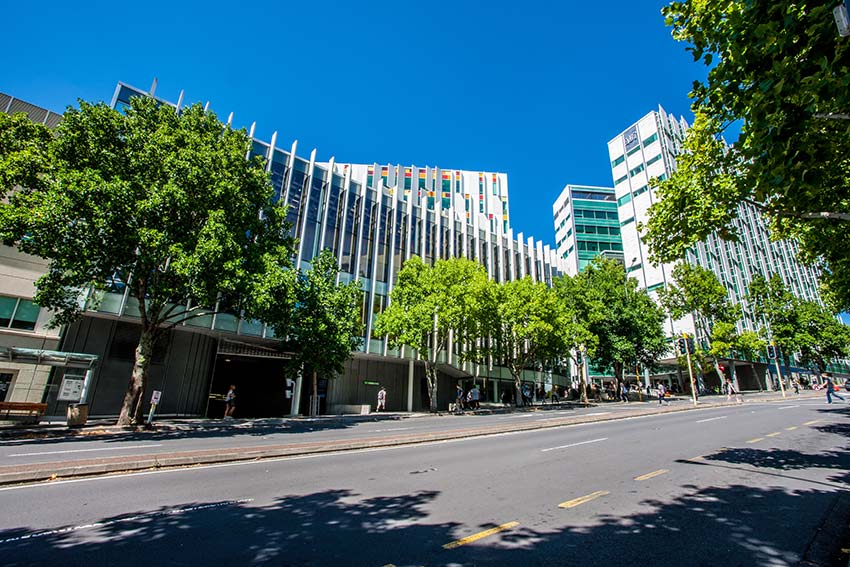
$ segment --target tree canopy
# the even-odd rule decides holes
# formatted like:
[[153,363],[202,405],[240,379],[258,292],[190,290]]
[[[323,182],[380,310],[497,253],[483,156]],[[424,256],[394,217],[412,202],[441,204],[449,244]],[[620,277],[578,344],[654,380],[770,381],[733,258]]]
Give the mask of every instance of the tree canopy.
[[163,330],[189,319],[218,309],[249,317],[255,305],[251,299],[265,280],[288,268],[293,249],[282,206],[272,202],[273,189],[261,159],[246,159],[252,143],[244,130],[232,130],[200,105],[187,106],[179,111],[146,97],[136,97],[123,114],[103,104],[80,103],[79,109],[69,108],[53,136],[19,118],[0,118],[0,150],[11,168],[4,163],[3,187],[7,200],[0,205],[0,236],[4,244],[17,246],[22,252],[47,259],[49,269],[36,283],[35,303],[55,311],[55,324],[73,322],[91,304],[80,300],[88,290],[128,289],[137,306],[142,330],[119,424],[140,423],[147,370],[155,342]]
[[468,348],[460,349],[461,360],[477,357],[476,344],[481,328],[481,299],[484,295],[488,280],[483,266],[471,260],[457,258],[437,260],[433,266],[427,266],[419,256],[413,256],[403,264],[390,296],[390,303],[375,323],[375,334],[388,336],[390,344],[395,348],[405,345],[415,350],[419,359],[424,361],[429,394],[431,411],[437,411],[437,365],[440,353],[448,351],[450,338]]
[[[695,82],[691,94],[696,119],[686,138],[683,153],[677,157],[678,171],[665,181],[655,181],[660,197],[650,210],[645,237],[656,261],[671,261],[682,257],[686,249],[716,231],[723,238],[736,239],[733,222],[740,215],[742,202],[757,207],[767,215],[773,237],[799,239],[802,260],[819,264],[824,269],[823,292],[836,311],[850,307],[850,148],[850,120],[846,120],[850,102],[850,42],[838,36],[831,12],[836,2],[824,0],[803,3],[790,0],[687,0],[670,4],[662,10],[675,39],[688,43],[694,59],[710,67],[706,81]],[[740,126],[740,137],[728,148],[720,138],[732,126]]]

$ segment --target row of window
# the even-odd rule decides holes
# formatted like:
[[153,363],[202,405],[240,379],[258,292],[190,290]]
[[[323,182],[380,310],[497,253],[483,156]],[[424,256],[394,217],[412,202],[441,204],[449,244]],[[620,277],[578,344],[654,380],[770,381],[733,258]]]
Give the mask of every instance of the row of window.
[[593,234],[617,236],[621,235],[618,227],[599,226],[576,224],[576,232],[582,234]]
[[586,210],[576,209],[575,214],[576,218],[596,219],[607,220],[618,220],[618,216],[616,211],[602,211]]
[[614,242],[608,243],[606,242],[584,241],[577,242],[578,250],[580,251],[601,252],[609,250],[618,251],[623,251],[623,247],[621,243]]

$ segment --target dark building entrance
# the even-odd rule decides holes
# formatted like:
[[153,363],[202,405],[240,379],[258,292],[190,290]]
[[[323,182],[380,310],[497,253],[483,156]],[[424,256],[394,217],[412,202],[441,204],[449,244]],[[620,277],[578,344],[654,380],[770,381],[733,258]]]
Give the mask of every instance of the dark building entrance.
[[225,397],[230,385],[236,385],[237,401],[233,418],[279,417],[289,415],[291,406],[291,398],[287,398],[286,391],[287,384],[284,367],[286,360],[279,358],[270,358],[219,353],[216,360],[207,410],[207,418],[222,418],[225,410]]

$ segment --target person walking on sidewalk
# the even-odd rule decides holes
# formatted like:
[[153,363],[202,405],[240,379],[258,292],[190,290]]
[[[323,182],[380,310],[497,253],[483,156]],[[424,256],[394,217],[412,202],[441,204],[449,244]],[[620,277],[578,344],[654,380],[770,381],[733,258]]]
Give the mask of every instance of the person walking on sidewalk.
[[377,407],[376,412],[386,411],[386,401],[387,393],[385,387],[382,386],[378,392],[377,401]]
[[727,402],[731,402],[733,395],[738,403],[743,403],[740,393],[736,391],[733,382],[731,378],[726,378],[726,384]]
[[665,384],[661,383],[659,383],[657,388],[659,405],[662,405],[666,400],[665,401],[666,392],[666,388]]
[[629,401],[629,388],[627,383],[624,380],[620,385],[620,397],[623,402],[628,403]]
[[832,404],[832,395],[843,401],[846,401],[842,396],[835,391],[834,385],[831,379],[827,376],[825,377],[826,391],[827,403]]
[[226,409],[225,408],[224,418],[233,418],[233,414],[235,410],[236,404],[236,385],[231,385],[229,390],[226,395],[225,399]]

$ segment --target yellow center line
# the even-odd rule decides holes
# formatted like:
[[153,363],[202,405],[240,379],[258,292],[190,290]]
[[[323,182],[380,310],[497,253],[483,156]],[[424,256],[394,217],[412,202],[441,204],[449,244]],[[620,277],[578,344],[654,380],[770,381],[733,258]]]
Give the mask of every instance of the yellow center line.
[[818,420],[807,421],[809,422],[804,422],[803,425],[809,426],[807,425],[812,425],[821,421],[823,421],[820,419],[816,419]]
[[489,536],[502,531],[507,530],[519,525],[519,522],[513,521],[466,537],[443,545],[443,549],[453,549]]
[[634,478],[635,481],[640,481],[647,480],[652,478],[669,472],[669,469],[661,469],[654,471]]
[[610,491],[597,491],[590,494],[571,500],[559,504],[559,508],[572,508],[602,496],[610,494]]
[[765,439],[762,437],[757,437],[746,442],[749,444],[756,443]]
[[698,456],[687,459],[690,461],[700,461],[705,460],[705,456]]
[[774,433],[767,434],[766,437],[775,437],[781,434],[781,432],[772,432]]
[[796,430],[799,427],[795,426],[789,426],[791,427],[786,427],[785,430],[790,431]]

